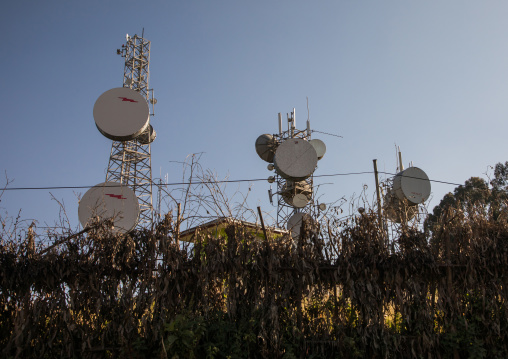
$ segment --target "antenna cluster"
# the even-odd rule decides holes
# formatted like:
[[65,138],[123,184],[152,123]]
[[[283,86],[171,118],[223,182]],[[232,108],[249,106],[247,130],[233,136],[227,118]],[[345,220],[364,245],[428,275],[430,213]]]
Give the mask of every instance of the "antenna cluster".
[[415,217],[419,212],[419,205],[423,204],[430,196],[431,190],[431,183],[426,173],[418,167],[411,166],[405,169],[402,163],[402,156],[399,147],[397,166],[399,172],[394,176],[392,180],[387,182],[386,187],[386,192],[384,196],[383,210],[387,218],[394,223],[404,223],[409,221]]
[[[98,131],[113,142],[105,181],[87,191],[80,202],[78,211],[80,222],[85,227],[96,220],[111,220],[114,232],[127,233],[137,226],[142,227],[153,223],[151,155],[151,143],[156,139],[156,133],[150,122],[157,101],[148,86],[150,42],[137,35],[131,36],[126,34],[126,42],[117,52],[125,61],[122,87],[110,89],[98,97],[93,109],[93,115]],[[268,190],[270,201],[273,205],[273,195],[277,194],[277,223],[279,227],[286,225],[294,238],[298,236],[303,220],[314,226],[318,226],[313,214],[326,210],[326,205],[315,203],[313,181],[313,176],[318,164],[326,152],[326,144],[318,139],[311,139],[312,132],[309,117],[304,130],[296,129],[295,108],[287,116],[287,129],[283,123],[281,113],[278,114],[278,133],[260,135],[255,142],[255,149],[260,158],[269,163],[267,169],[275,173],[266,180],[277,185],[276,193]],[[411,220],[418,212],[418,207],[430,197],[430,180],[423,170],[412,166],[404,171],[399,149],[397,176],[387,182],[383,207],[380,198],[376,164],[375,168],[378,196],[378,211],[381,219],[381,207],[392,222],[401,223]]]
[[158,102],[153,96],[153,90],[148,88],[149,68],[150,42],[137,35],[131,36],[126,34],[126,43],[116,53],[125,58],[123,82],[123,87],[110,89],[98,97],[93,109],[93,115],[98,131],[113,142],[105,182],[98,184],[86,192],[79,204],[78,213],[81,224],[85,227],[95,220],[111,220],[114,233],[126,233],[138,226],[151,225],[153,220],[151,159],[151,143],[156,139],[156,133],[149,121],[154,114],[154,105]]
[[[305,131],[296,129],[295,108],[291,113],[287,113],[287,131],[283,126],[281,113],[278,114],[279,133],[273,134],[264,134],[258,137],[255,143],[255,149],[260,158],[269,163],[267,167],[269,171],[275,171],[275,175],[267,178],[269,183],[277,183],[277,193],[272,193],[271,187],[269,191],[270,201],[273,205],[273,195],[278,194],[277,226],[286,225],[294,237],[298,236],[303,218],[310,218],[311,207],[314,205],[313,174],[317,167],[318,161],[322,159],[326,151],[325,143],[318,139],[311,139],[311,131],[309,118],[307,122]],[[327,207],[322,203],[318,208],[323,211]]]

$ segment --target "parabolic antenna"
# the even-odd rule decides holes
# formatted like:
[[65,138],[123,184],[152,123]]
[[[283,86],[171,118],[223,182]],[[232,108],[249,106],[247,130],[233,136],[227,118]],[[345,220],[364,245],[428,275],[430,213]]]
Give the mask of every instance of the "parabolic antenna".
[[308,142],[312,145],[316,151],[318,158],[318,160],[321,160],[326,152],[326,146],[324,142],[318,139],[313,139]]
[[112,231],[115,233],[126,233],[132,230],[137,224],[140,210],[137,198],[133,190],[128,187],[116,182],[104,182],[93,187],[87,191],[79,202],[78,215],[80,222],[83,227],[87,226],[91,220],[98,218],[101,220],[112,219],[113,223],[113,227]]
[[303,180],[312,175],[317,165],[318,158],[315,148],[307,141],[302,139],[290,138],[278,146],[274,158],[274,163],[277,173],[282,177],[290,180],[297,181]]
[[292,181],[287,181],[282,187],[280,194],[286,203],[297,208],[303,208],[309,202],[312,197],[312,188],[310,184],[305,181],[294,182]]
[[145,131],[139,135],[136,139],[139,143],[146,145],[151,143],[155,140],[156,136],[156,132],[155,131],[151,125],[149,125]]
[[256,151],[260,158],[267,162],[273,162],[274,155],[277,147],[277,142],[272,135],[268,134],[263,134],[257,138],[255,145]]
[[303,221],[309,221],[310,225],[315,225],[315,221],[309,216],[311,215],[301,212],[297,212],[299,213],[296,213],[290,217],[287,223],[287,228],[291,233],[292,238],[294,239],[298,238],[300,234]]
[[106,137],[112,140],[119,141],[127,141],[135,138],[148,128],[149,124],[149,108],[145,98],[138,92],[129,88],[122,87],[109,90],[103,93],[97,100],[94,105],[93,114],[96,125],[100,132]]
[[309,201],[309,200],[307,196],[301,193],[297,193],[292,199],[293,206],[297,208],[304,208],[307,204]]
[[393,180],[393,189],[397,198],[402,201],[407,201],[409,205],[414,205],[423,203],[429,198],[431,190],[430,180],[423,170],[416,167],[410,167],[395,176]]
[[388,190],[384,201],[383,210],[389,220],[396,223],[404,223],[409,221],[417,215],[418,211],[418,205],[410,205],[398,199],[393,190]]

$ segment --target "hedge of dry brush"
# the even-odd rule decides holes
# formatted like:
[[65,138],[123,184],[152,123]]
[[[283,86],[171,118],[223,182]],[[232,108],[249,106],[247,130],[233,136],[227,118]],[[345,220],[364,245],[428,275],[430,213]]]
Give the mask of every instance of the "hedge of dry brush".
[[170,220],[163,221],[153,232],[141,232],[125,237],[112,235],[102,226],[47,250],[35,244],[30,231],[18,238],[2,238],[0,254],[0,342],[2,357],[30,358],[76,357],[91,358],[116,357],[201,358],[508,358],[508,224],[504,221],[493,221],[481,215],[465,215],[448,211],[430,234],[403,227],[388,244],[375,219],[365,215],[347,223],[331,223],[325,238],[305,228],[301,239],[294,241],[287,238],[266,241],[254,238],[242,228],[234,225],[227,229],[227,238],[213,238],[197,234],[194,245],[184,250],[176,244],[177,237]]

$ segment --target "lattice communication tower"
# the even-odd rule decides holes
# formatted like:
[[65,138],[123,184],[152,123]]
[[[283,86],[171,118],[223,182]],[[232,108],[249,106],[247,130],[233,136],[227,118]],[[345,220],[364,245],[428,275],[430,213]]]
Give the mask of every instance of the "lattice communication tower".
[[323,157],[326,148],[323,142],[319,140],[311,140],[311,132],[309,119],[305,130],[296,129],[295,108],[291,113],[287,115],[287,130],[283,129],[281,114],[278,115],[279,123],[279,132],[272,135],[266,134],[259,136],[256,142],[256,151],[263,161],[269,162],[268,169],[275,171],[274,176],[268,177],[268,182],[276,183],[277,191],[273,193],[271,187],[269,191],[270,200],[273,204],[273,196],[277,194],[277,227],[283,227],[289,224],[290,220],[298,213],[306,214],[315,217],[314,210],[316,206],[314,202],[313,174],[317,165],[317,161]]
[[[151,160],[151,142],[156,138],[153,128],[150,124],[146,131],[134,139],[126,141],[113,141],[106,176],[106,182],[117,182],[127,185],[134,190],[139,202],[140,212],[137,228],[145,228],[151,226],[153,221],[152,181]],[[136,35],[132,36],[126,35],[126,42],[121,49],[117,49],[117,54],[122,56],[125,60],[124,66],[123,87],[132,89],[140,93],[150,105],[150,121],[154,115],[154,106],[157,102],[153,96],[153,90],[149,88],[150,41]]]
[[[287,196],[282,196],[286,191],[295,192],[297,191],[295,181],[293,186],[288,186],[288,181],[281,176],[275,170],[275,181],[277,185],[277,211],[277,226],[281,226],[285,225],[293,214],[300,211],[305,212],[309,210],[308,206],[301,208],[296,208],[293,206],[288,204],[286,200]],[[295,126],[296,123],[295,118],[295,109],[294,111],[287,115],[287,119],[288,127],[287,131],[282,130],[277,134],[273,134],[281,144],[291,138],[300,138],[309,141],[311,138],[311,132],[306,130],[298,130]],[[313,175],[299,182],[301,190],[312,196],[313,182]],[[279,129],[283,129],[281,125]]]

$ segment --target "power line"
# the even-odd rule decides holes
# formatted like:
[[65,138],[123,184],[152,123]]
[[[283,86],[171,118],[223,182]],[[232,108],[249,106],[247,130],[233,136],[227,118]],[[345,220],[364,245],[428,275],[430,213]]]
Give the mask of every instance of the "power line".
[[[438,180],[429,179],[430,182],[434,182],[439,183],[452,185],[459,186],[463,186],[463,184],[461,184],[450,182]],[[384,172],[379,171],[378,173],[381,173],[389,175],[395,176],[398,175],[394,173]],[[424,180],[424,179],[417,177],[410,176],[404,175],[404,177],[409,178]]]
[[323,175],[315,175],[313,176],[314,178],[319,177],[328,177],[345,176],[353,175],[368,174],[372,174],[375,172],[371,171],[367,171],[363,172],[356,172],[346,173],[342,173]]
[[[160,184],[153,182],[153,185],[167,187],[167,186],[190,185],[201,185],[223,183],[234,183],[249,182],[266,181],[266,178],[259,178],[255,179],[224,180],[217,180],[190,182],[177,182],[164,184]],[[88,189],[95,186],[86,185],[88,186],[57,186],[35,187],[7,187],[1,190],[0,191],[31,190],[49,190],[72,189]],[[314,178],[358,175],[373,174],[373,171],[365,171],[361,172],[340,173],[332,174],[314,175]],[[428,181],[439,183],[460,186],[463,184],[431,179]],[[393,176],[397,175],[396,173],[382,172],[378,172],[384,174]],[[106,187],[119,187],[122,185],[106,185]],[[421,179],[417,177],[406,176],[404,177],[419,179]]]

